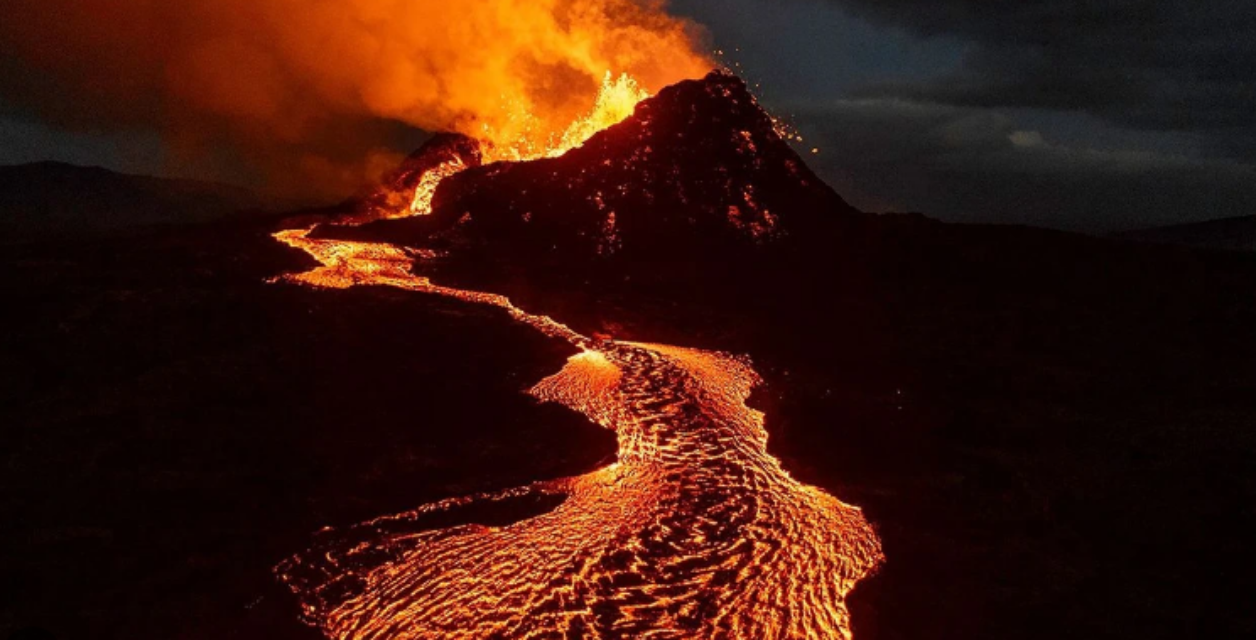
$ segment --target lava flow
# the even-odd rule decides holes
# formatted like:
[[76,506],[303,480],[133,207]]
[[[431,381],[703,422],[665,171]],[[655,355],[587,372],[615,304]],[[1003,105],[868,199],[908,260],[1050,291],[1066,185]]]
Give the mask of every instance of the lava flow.
[[[562,370],[535,385],[530,393],[541,401],[564,404],[618,435],[618,461],[594,472],[491,494],[447,500],[357,526],[281,564],[276,571],[301,599],[307,619],[331,637],[347,639],[600,637],[605,638],[851,638],[852,632],[844,596],[883,560],[878,538],[860,510],[791,477],[768,452],[764,416],[744,403],[760,380],[746,358],[672,346],[593,340],[550,318],[522,311],[501,295],[439,286],[410,271],[416,253],[393,245],[310,238],[310,228],[277,233],[275,238],[314,257],[321,266],[281,280],[321,288],[382,285],[500,307],[520,322],[581,349]],[[564,498],[554,510],[503,527],[464,525],[408,532],[404,524],[472,503],[545,495]],[[418,193],[412,213],[426,213],[431,193]]]

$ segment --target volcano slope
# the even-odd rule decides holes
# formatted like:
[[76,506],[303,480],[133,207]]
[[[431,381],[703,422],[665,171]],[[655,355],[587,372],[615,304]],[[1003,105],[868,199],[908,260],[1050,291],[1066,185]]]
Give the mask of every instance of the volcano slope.
[[856,638],[1246,637],[1256,624],[1242,596],[1252,591],[1253,475],[1247,463],[1256,449],[1256,326],[1256,260],[1242,256],[1133,245],[1027,228],[939,224],[918,215],[867,215],[854,211],[806,168],[737,78],[716,73],[701,81],[682,83],[641,104],[634,116],[558,159],[477,167],[445,180],[435,193],[433,216],[324,233],[451,250],[446,260],[420,262],[420,272],[447,284],[508,294],[519,306],[558,318],[585,334],[749,353],[767,382],[751,401],[766,412],[771,449],[797,475],[864,509],[883,541],[887,562],[877,576],[862,583],[850,598]]

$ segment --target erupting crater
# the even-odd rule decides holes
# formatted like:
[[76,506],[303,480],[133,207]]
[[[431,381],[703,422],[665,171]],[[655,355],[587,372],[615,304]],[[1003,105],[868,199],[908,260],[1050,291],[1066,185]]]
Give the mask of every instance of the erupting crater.
[[[745,402],[760,381],[748,358],[681,347],[592,339],[549,317],[527,313],[502,295],[441,286],[411,272],[412,262],[429,254],[392,244],[315,237],[311,228],[280,231],[275,238],[312,256],[321,266],[277,280],[322,288],[381,285],[500,307],[516,320],[579,349],[563,369],[532,387],[533,397],[569,407],[617,434],[619,455],[613,464],[582,476],[541,482],[499,493],[450,499],[339,531],[323,531],[314,547],[283,562],[276,571],[303,602],[306,619],[332,637],[348,639],[601,637],[606,638],[850,638],[852,631],[844,597],[883,560],[878,538],[860,510],[791,477],[768,452],[764,416]],[[685,117],[685,99],[723,100],[758,123],[761,111],[734,77],[716,74],[641,102],[632,118],[594,136],[581,148],[550,160],[483,165],[480,151],[459,138],[446,138],[412,159],[371,199],[338,223],[352,225],[374,218],[429,214],[447,216],[464,209],[484,212],[486,197],[501,198],[509,188],[484,196],[512,174],[557,176],[611,146],[658,139],[645,154],[672,153],[657,126]],[[730,148],[751,154],[748,173],[726,167],[717,190],[747,206],[766,201],[781,218],[812,216],[824,202],[843,204],[790,151],[769,127],[735,134]],[[565,498],[554,510],[505,526],[466,525],[416,531],[406,523],[468,504],[546,495]],[[566,203],[601,221],[608,200],[627,221],[650,215],[628,198],[633,184],[591,203]],[[724,227],[759,243],[766,236],[727,211],[718,213]],[[683,228],[683,201],[655,194],[655,202]],[[663,165],[642,159],[642,176],[684,159],[671,156]],[[757,177],[766,180],[757,197],[746,196],[744,187]],[[683,193],[694,185],[670,185],[654,193]],[[536,193],[556,193],[565,185],[540,183]],[[527,204],[545,217],[543,197]],[[789,211],[790,188],[802,209]],[[517,212],[497,211],[512,226]],[[413,188],[414,198],[396,197]]]

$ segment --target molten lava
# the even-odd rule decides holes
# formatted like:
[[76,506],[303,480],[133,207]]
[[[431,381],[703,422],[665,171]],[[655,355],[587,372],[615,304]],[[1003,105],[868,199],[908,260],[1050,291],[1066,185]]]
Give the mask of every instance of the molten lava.
[[[580,349],[561,371],[537,383],[529,392],[539,400],[565,405],[617,434],[618,455],[615,463],[582,476],[542,482],[498,493],[450,499],[360,525],[282,563],[276,571],[302,601],[306,619],[337,639],[582,637],[619,638],[851,638],[852,632],[844,597],[883,560],[879,540],[859,509],[792,478],[768,452],[763,414],[745,405],[752,389],[761,382],[747,359],[713,351],[591,339],[548,317],[526,313],[501,295],[441,286],[411,272],[413,260],[427,255],[388,244],[312,238],[312,227],[278,232],[276,239],[317,259],[318,268],[276,279],[319,288],[382,285],[504,308],[515,320]],[[471,503],[545,494],[566,497],[554,510],[502,527],[464,525],[415,533],[400,525]],[[606,82],[596,108],[543,151],[526,146],[526,153],[547,155],[576,144],[631,109],[645,94],[627,78]],[[423,174],[409,213],[429,213],[435,186],[465,165],[447,160]]]
[[[476,164],[500,161],[519,162],[558,156],[580,146],[596,133],[622,121],[631,115],[637,104],[651,96],[629,74],[621,74],[617,79],[608,71],[591,109],[571,123],[561,134],[550,134],[546,139],[539,139],[536,134],[537,129],[530,129],[508,144],[497,141],[493,133],[486,130],[477,150]],[[448,158],[433,167],[424,166],[417,169],[422,172],[413,188],[413,194],[408,207],[401,207],[384,195],[376,194],[377,201],[352,222],[361,223],[373,219],[431,215],[436,190],[441,181],[472,166],[456,151],[451,151]],[[415,171],[403,168],[392,180],[404,184]]]
[[432,210],[432,204],[436,189],[444,179],[466,169],[466,164],[460,159],[456,158],[440,165],[424,174],[416,188],[414,197],[409,209],[409,215],[429,215]]
[[510,145],[491,145],[486,156],[487,161],[502,160],[524,161],[545,157],[557,157],[581,145],[596,133],[622,121],[632,114],[636,105],[650,96],[633,77],[625,73],[614,79],[611,73],[607,72],[597,95],[593,109],[570,124],[561,135],[553,135],[541,142],[531,135]]

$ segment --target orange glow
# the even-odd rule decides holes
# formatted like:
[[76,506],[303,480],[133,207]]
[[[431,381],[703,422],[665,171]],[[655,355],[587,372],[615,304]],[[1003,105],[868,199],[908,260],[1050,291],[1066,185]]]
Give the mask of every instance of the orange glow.
[[[548,139],[540,140],[533,137],[539,129],[528,129],[524,137],[507,144],[493,141],[499,137],[486,124],[481,143],[485,162],[506,161],[525,161],[545,157],[556,157],[580,146],[596,133],[621,122],[633,114],[636,105],[651,96],[631,76],[622,73],[617,79],[608,71],[591,109],[568,125],[561,135],[550,134]],[[458,157],[428,171],[421,178],[408,211],[402,211],[388,217],[403,217],[411,215],[430,215],[436,190],[443,180],[466,169],[465,163]],[[536,120],[529,114],[524,114],[522,118]]]
[[409,214],[419,216],[432,214],[432,204],[436,189],[443,180],[466,169],[465,163],[459,158],[455,158],[428,171],[421,179],[419,184],[416,188],[415,195],[409,210]]
[[[572,147],[609,119],[595,115],[594,125],[569,131],[572,122],[587,114],[610,72],[613,101],[598,108],[617,113],[642,92],[652,92],[686,78],[699,78],[716,65],[700,50],[701,28],[667,13],[663,0],[6,0],[6,20],[0,22],[7,56],[34,67],[31,75],[58,89],[44,103],[29,106],[93,128],[151,126],[159,118],[171,148],[212,158],[224,143],[261,170],[270,170],[273,182],[310,190],[359,186],[373,150],[381,160],[387,154],[380,121],[397,121],[428,131],[453,131],[484,141],[491,159],[528,159]],[[30,100],[45,100],[45,92],[31,92]]]
[[581,145],[596,133],[621,122],[633,114],[636,105],[651,96],[635,79],[627,74],[620,75],[618,79],[613,79],[611,73],[607,72],[591,112],[570,125],[564,133],[558,145],[550,150],[548,155],[556,156]]
[[611,72],[607,71],[596,96],[592,109],[572,122],[560,133],[548,129],[536,118],[527,112],[521,117],[526,123],[519,138],[513,141],[503,140],[502,135],[486,124],[482,134],[485,141],[485,161],[490,162],[501,160],[522,161],[546,157],[555,157],[580,146],[596,133],[622,121],[632,115],[637,104],[651,95],[632,77],[625,72],[616,79]]

